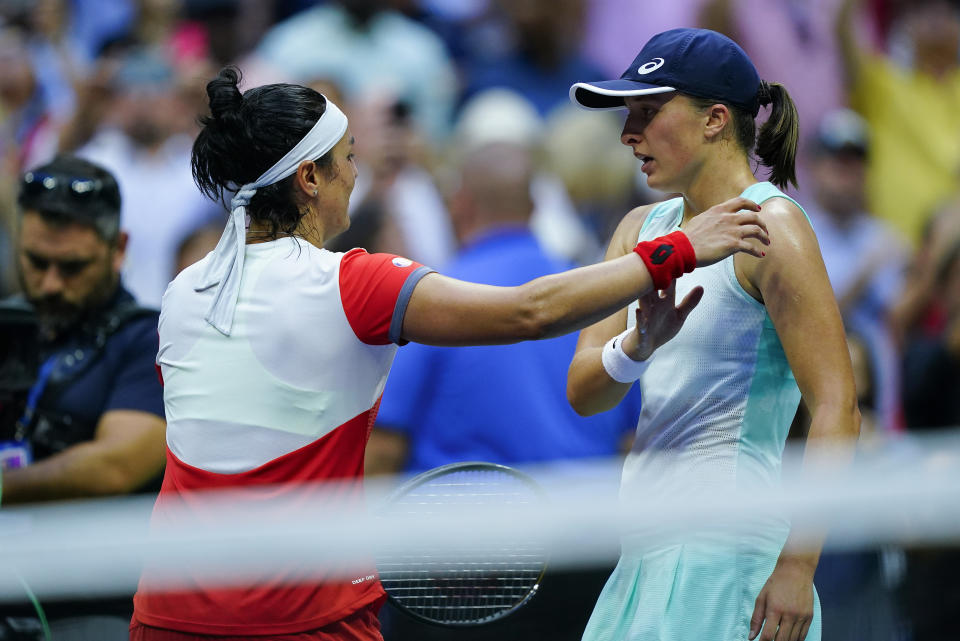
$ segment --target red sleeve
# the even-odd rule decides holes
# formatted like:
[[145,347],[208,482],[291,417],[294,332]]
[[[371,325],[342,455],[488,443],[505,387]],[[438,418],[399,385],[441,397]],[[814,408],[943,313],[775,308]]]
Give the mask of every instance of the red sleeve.
[[339,273],[339,284],[341,301],[347,318],[356,336],[364,343],[383,345],[391,343],[403,344],[400,334],[402,328],[403,316],[412,291],[421,277],[433,270],[408,259],[390,254],[370,254],[362,249],[353,249],[342,256]]

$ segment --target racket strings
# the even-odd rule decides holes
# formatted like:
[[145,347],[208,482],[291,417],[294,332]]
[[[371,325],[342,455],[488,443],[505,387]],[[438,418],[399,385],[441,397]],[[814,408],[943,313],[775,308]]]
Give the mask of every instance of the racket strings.
[[[377,563],[381,581],[395,603],[422,618],[451,625],[472,625],[497,619],[523,604],[536,593],[547,559],[547,547],[535,541],[514,540],[485,546],[446,550],[442,555],[428,549],[383,550]],[[394,500],[390,513],[426,517],[454,506],[458,508],[495,506],[511,510],[543,502],[537,489],[525,480],[498,470],[482,469],[460,471],[417,486]]]

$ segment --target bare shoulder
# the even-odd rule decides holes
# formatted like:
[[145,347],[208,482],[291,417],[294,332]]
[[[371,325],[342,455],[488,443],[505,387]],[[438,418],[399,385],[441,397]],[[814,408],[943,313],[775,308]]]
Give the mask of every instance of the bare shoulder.
[[770,282],[782,282],[784,276],[792,277],[806,273],[808,278],[816,278],[821,272],[825,275],[817,239],[806,215],[793,201],[782,197],[773,197],[762,202],[760,216],[767,228],[770,238],[770,245],[763,248],[765,255],[762,259],[745,253],[737,253],[734,258],[735,272],[740,283],[749,294],[761,302],[769,296]]
[[760,215],[766,226],[770,237],[770,245],[765,247],[765,257],[759,259],[744,253],[735,255],[735,267],[737,275],[745,289],[760,301],[768,295],[771,282],[783,282],[795,278],[802,278],[814,281],[827,279],[817,239],[812,227],[804,212],[793,201],[780,197],[774,197],[763,202]]
[[659,203],[653,203],[634,208],[623,217],[615,230],[610,242],[606,258],[615,258],[629,253],[637,243],[641,229],[649,214]]
[[[762,202],[761,216],[771,234],[779,230],[789,236],[785,239],[789,241],[810,240],[816,239],[809,221],[803,211],[791,200],[781,197],[774,197]],[[772,243],[767,253],[774,249]]]
[[762,249],[766,255],[762,260],[743,253],[736,255],[736,262],[744,268],[766,268],[778,263],[782,260],[795,261],[798,255],[814,253],[819,257],[819,247],[812,227],[804,212],[791,200],[781,197],[772,197],[762,202],[760,216],[766,227],[770,236],[770,245]]

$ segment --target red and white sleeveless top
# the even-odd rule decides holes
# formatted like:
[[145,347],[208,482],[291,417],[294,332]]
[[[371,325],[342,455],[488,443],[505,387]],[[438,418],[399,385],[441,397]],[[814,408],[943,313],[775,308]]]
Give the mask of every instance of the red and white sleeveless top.
[[[431,270],[405,258],[356,250],[336,254],[291,237],[248,246],[231,336],[223,336],[203,319],[215,289],[195,290],[209,256],[180,273],[164,294],[159,325],[160,346],[157,361],[162,376],[167,427],[167,467],[153,516],[154,526],[170,525],[172,509],[185,510],[192,525],[203,526],[206,514],[202,490],[228,488],[239,491],[244,501],[296,502],[308,496],[302,489],[322,480],[355,481],[341,486],[349,498],[362,501],[363,454],[380,397],[400,340],[404,311],[417,281]],[[249,582],[249,587],[224,587],[197,576],[178,577],[176,591],[151,587],[151,568],[146,567],[135,599],[135,619],[146,625],[209,635],[262,635],[291,633],[319,628],[383,597],[382,588],[377,580],[350,581],[290,582],[296,568],[278,568]]]

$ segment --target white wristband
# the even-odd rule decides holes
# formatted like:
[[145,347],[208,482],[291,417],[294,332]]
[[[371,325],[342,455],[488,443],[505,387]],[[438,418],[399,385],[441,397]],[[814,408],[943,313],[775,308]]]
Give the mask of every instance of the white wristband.
[[602,364],[604,369],[613,380],[622,383],[631,383],[639,379],[648,367],[649,361],[636,361],[631,358],[623,351],[622,344],[625,337],[635,329],[629,328],[624,332],[608,341],[604,346],[602,352]]

